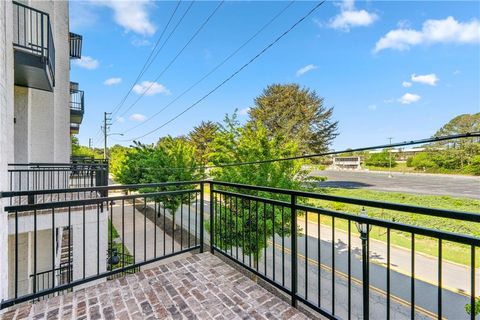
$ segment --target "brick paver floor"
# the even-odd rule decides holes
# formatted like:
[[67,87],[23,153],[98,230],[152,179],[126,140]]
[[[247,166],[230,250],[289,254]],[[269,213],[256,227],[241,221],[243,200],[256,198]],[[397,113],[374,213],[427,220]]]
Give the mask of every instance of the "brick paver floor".
[[194,255],[114,280],[106,282],[64,295],[14,309],[3,314],[0,319],[140,319],[308,319],[305,315],[249,279],[215,256],[208,253]]

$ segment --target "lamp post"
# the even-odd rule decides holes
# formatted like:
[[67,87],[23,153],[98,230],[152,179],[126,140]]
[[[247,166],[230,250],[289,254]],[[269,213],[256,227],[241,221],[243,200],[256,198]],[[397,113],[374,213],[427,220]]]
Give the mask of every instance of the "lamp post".
[[[372,226],[366,223],[362,223],[356,222],[356,228],[360,234],[360,238],[362,242],[362,264],[363,302],[363,318],[364,320],[369,318],[369,263],[368,256],[369,252],[368,245],[368,235],[372,228]],[[368,214],[364,207],[363,207],[359,215],[362,217],[368,217]]]

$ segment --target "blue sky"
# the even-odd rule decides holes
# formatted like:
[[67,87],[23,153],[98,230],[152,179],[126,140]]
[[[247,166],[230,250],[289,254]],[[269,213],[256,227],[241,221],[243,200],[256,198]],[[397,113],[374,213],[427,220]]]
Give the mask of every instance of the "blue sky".
[[[407,1],[403,2],[369,1],[326,2],[326,3],[267,52],[217,91],[172,123],[140,140],[148,144],[167,134],[175,136],[185,134],[203,120],[221,121],[226,113],[231,113],[237,108],[243,122],[247,119],[246,111],[266,86],[275,83],[296,83],[314,90],[325,99],[325,106],[334,107],[333,119],[339,121],[339,135],[331,147],[337,150],[386,143],[391,136],[394,142],[429,137],[443,124],[458,114],[480,112],[480,2]],[[192,7],[114,117],[110,133],[125,133],[123,137],[111,136],[109,144],[131,144],[128,140],[141,136],[164,123],[192,104],[234,72],[310,10],[317,2],[294,2],[265,30],[214,73],[155,117],[151,117],[218,64],[286,6],[289,2],[225,2],[166,72],[154,82],[160,73],[170,62],[219,3],[197,1]],[[104,111],[113,111],[132,85],[176,6],[175,2],[129,1],[71,1],[70,6],[70,29],[83,36],[82,60],[72,62],[71,77],[85,92],[86,111],[78,138],[86,146],[89,138],[94,138],[94,146],[102,146],[103,142],[99,131]],[[164,40],[191,3],[182,2],[164,36]],[[146,93],[131,109],[126,111],[147,89]],[[132,130],[126,131],[145,120],[149,121]]]

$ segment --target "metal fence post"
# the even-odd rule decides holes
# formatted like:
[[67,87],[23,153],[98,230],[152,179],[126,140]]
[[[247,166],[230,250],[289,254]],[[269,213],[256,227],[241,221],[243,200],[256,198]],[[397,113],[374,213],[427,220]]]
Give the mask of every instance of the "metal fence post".
[[212,182],[210,182],[210,208],[209,212],[210,216],[210,251],[213,255],[214,251],[214,241],[215,237],[214,232],[215,232],[214,223],[214,194],[213,196],[214,190],[214,186]]
[[292,250],[291,257],[291,271],[292,269],[291,280],[292,284],[291,286],[292,290],[291,295],[291,303],[293,307],[297,308],[297,289],[298,291],[297,276],[298,272],[297,271],[298,264],[297,263],[297,227],[296,204],[296,195],[292,194],[291,197],[291,246]]
[[200,185],[200,253],[203,253],[204,251],[204,182],[201,182]]

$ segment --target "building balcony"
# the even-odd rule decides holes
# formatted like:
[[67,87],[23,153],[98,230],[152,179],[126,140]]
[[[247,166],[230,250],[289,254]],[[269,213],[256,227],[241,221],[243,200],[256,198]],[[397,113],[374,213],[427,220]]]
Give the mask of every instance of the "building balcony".
[[36,9],[14,1],[13,4],[13,31],[14,65],[14,81],[15,85],[48,91],[52,91],[55,84],[55,50],[49,14]]
[[[463,232],[453,233],[422,226],[369,217],[365,211],[377,209],[398,215],[403,214],[449,220],[453,223],[480,224],[478,214],[334,196],[327,194],[262,187],[214,181],[187,181],[179,182],[105,186],[47,191],[61,193],[109,192],[97,198],[83,199],[67,198],[48,203],[11,205],[4,208],[9,214],[9,298],[0,303],[0,309],[5,309],[4,319],[55,317],[121,319],[137,318],[260,319],[348,318],[397,319],[476,319],[465,312],[465,306],[475,302],[480,276],[477,254],[480,247],[480,237]],[[470,262],[464,265],[451,262],[447,257],[453,246],[460,246]],[[47,190],[2,193],[2,197],[23,196],[39,196]],[[423,240],[436,245],[437,256],[421,253]],[[51,259],[64,246],[64,260],[69,262],[67,267],[60,265],[58,259]],[[342,211],[342,204],[357,205],[361,214]],[[42,279],[44,274],[53,274],[46,285],[39,286],[33,279]],[[324,202],[338,203],[339,210],[324,209]],[[398,239],[410,243],[409,249],[398,247]]]
[[70,122],[73,124],[81,124],[83,119],[84,111],[84,91],[78,89],[78,83],[70,82]]
[[70,134],[77,134],[79,133],[80,125],[81,124],[75,123],[70,123]]
[[73,59],[79,59],[81,58],[82,46],[82,36],[71,32],[69,34],[69,38],[70,58]]

